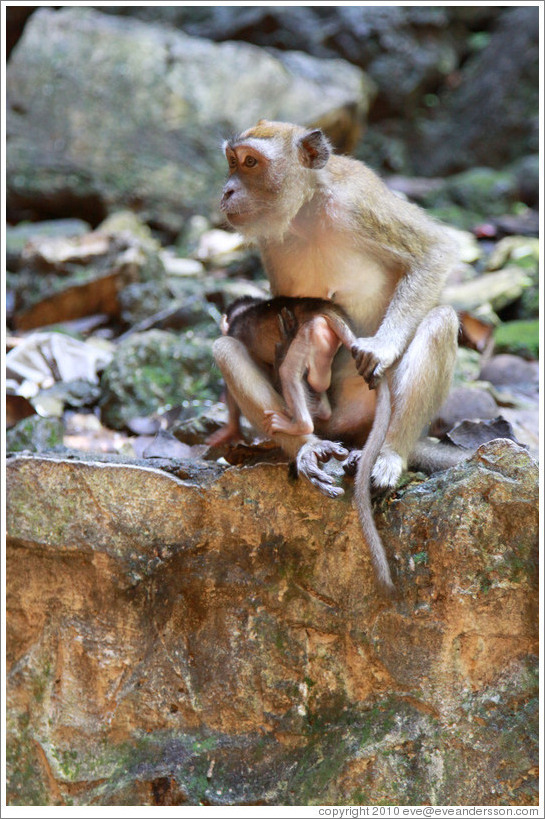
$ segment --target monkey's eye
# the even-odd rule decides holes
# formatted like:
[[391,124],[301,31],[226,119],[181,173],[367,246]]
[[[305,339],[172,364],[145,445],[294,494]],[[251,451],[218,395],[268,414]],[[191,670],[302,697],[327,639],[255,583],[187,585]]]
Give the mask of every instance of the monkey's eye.
[[256,158],[250,155],[248,155],[244,160],[244,166],[249,167],[255,167],[258,163]]
[[237,164],[237,161],[235,157],[234,156],[230,156],[228,159],[228,164],[230,168],[235,168]]

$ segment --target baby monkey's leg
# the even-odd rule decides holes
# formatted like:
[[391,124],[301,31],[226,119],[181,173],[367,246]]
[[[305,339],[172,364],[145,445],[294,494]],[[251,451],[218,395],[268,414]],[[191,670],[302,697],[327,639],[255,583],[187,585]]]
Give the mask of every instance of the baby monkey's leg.
[[314,414],[321,419],[327,419],[332,415],[325,392],[331,383],[331,367],[333,359],[340,345],[340,341],[324,316],[319,315],[302,324],[290,345],[279,370],[279,375],[283,394],[291,419],[286,414],[273,411],[265,411],[266,421],[271,433],[280,431],[295,435],[312,433],[314,428],[311,411],[311,398],[306,387],[305,377],[309,384],[321,397]]

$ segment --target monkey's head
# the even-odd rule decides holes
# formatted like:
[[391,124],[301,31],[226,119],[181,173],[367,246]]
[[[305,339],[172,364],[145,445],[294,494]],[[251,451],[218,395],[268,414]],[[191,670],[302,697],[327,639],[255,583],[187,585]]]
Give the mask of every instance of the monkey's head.
[[220,323],[220,328],[223,335],[227,335],[232,324],[236,320],[251,308],[258,304],[263,303],[265,299],[248,295],[237,298],[234,302],[227,306],[225,312],[222,316]]
[[263,238],[280,237],[284,234],[302,206],[312,197],[316,186],[317,172],[325,166],[331,153],[330,145],[320,129],[309,130],[293,124],[260,120],[256,126],[225,142],[223,146],[229,167],[229,178],[222,191],[221,209],[230,224],[249,238]]

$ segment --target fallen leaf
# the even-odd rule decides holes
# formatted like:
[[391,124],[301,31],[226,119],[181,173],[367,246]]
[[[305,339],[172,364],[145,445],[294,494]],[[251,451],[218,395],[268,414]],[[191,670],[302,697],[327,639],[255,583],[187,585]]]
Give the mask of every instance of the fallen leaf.
[[501,416],[493,420],[477,421],[465,420],[460,422],[446,434],[444,439],[457,446],[466,449],[474,450],[483,444],[498,438],[506,438],[518,443],[511,424]]
[[477,350],[479,352],[484,352],[489,346],[493,344],[493,338],[494,328],[491,324],[480,319],[465,311],[461,311],[459,314],[461,334],[460,343],[464,346]]
[[23,396],[8,394],[6,397],[6,425],[8,428],[13,426],[19,421],[36,413],[35,410],[29,400]]

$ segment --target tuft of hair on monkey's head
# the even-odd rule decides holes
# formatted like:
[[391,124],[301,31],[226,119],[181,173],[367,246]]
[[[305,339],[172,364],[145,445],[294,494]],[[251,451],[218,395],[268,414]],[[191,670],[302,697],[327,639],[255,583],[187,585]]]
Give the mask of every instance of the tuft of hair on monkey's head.
[[243,312],[248,308],[260,303],[264,301],[264,298],[249,295],[245,295],[236,299],[225,308],[225,314],[228,320],[230,320],[237,314]]

